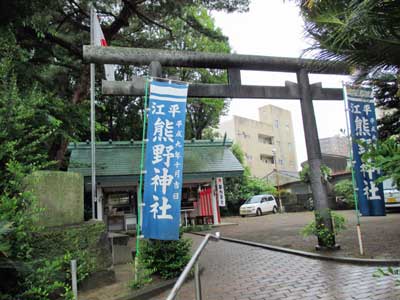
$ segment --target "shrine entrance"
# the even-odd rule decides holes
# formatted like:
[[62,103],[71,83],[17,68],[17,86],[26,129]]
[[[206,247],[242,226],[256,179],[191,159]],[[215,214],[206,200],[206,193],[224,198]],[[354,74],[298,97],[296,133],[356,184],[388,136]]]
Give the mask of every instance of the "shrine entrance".
[[[327,191],[322,181],[321,168],[322,159],[313,104],[313,100],[330,100],[343,101],[343,94],[342,89],[334,88],[322,88],[322,83],[309,84],[309,74],[325,74],[346,75],[350,74],[348,65],[336,62],[307,59],[231,54],[175,51],[150,49],[90,46],[83,46],[83,57],[86,62],[102,64],[116,64],[140,66],[149,66],[149,76],[162,78],[162,67],[209,68],[227,70],[228,74],[228,84],[189,84],[188,97],[201,98],[232,98],[300,100],[308,160],[310,167],[310,178],[312,193],[315,204],[315,209],[322,217],[324,223],[332,231],[332,223],[329,209]],[[241,70],[297,73],[297,83],[285,81],[285,86],[259,86],[241,85]],[[102,81],[102,94],[107,95],[145,96],[145,78],[135,77],[130,81]]]

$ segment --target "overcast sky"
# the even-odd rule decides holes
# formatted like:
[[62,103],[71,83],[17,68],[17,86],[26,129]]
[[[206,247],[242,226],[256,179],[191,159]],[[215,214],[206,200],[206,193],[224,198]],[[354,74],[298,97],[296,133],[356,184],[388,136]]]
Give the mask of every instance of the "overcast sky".
[[[299,14],[299,9],[292,1],[276,0],[251,0],[249,13],[235,13],[231,14],[217,13],[213,14],[217,26],[221,28],[224,34],[229,37],[229,42],[234,52],[240,54],[248,54],[272,56],[299,57],[309,45],[304,36],[303,21]],[[228,116],[222,118],[222,121],[228,119],[233,115],[237,115],[253,119],[258,119],[258,108],[263,105],[272,104],[287,109],[291,111],[294,129],[298,164],[307,159],[301,113],[299,100],[274,100],[252,99],[233,99]],[[318,130],[320,138],[329,137],[340,133],[340,129],[346,127],[343,101],[314,101],[314,107],[316,115]],[[296,82],[296,75],[291,73],[241,71],[242,83],[252,85],[276,85],[283,86],[285,80]],[[310,83],[322,82],[323,87],[341,87],[342,80],[346,80],[346,76],[320,75],[314,75],[310,74]]]

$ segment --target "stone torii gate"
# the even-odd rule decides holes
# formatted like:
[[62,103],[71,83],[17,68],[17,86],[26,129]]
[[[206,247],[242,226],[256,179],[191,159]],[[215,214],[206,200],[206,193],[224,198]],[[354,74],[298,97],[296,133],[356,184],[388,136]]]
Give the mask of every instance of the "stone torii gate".
[[[149,72],[151,76],[162,77],[162,67],[179,67],[224,69],[228,71],[229,84],[189,84],[188,97],[205,98],[248,98],[271,99],[300,99],[308,160],[310,167],[310,178],[312,193],[315,204],[315,208],[321,215],[324,223],[333,232],[332,222],[329,210],[327,192],[323,183],[320,169],[322,159],[313,104],[312,100],[343,100],[342,89],[332,88],[322,88],[321,82],[310,85],[308,73],[346,75],[350,73],[347,65],[341,63],[307,59],[230,54],[176,51],[151,49],[113,47],[83,46],[83,57],[86,62],[102,64],[115,64],[145,66],[149,66]],[[284,87],[272,86],[257,86],[241,85],[240,70],[287,72],[296,73],[298,83],[286,82]],[[132,81],[102,81],[102,93],[106,95],[121,95],[144,96],[145,80],[136,76]],[[324,246],[321,240],[319,240],[319,245]]]

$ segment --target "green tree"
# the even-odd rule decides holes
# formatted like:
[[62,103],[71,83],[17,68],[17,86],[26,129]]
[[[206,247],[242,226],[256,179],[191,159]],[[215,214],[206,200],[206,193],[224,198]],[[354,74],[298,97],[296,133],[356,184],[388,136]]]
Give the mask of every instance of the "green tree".
[[0,223],[3,227],[0,236],[0,293],[3,295],[19,293],[24,277],[20,273],[24,271],[19,266],[32,258],[32,242],[35,234],[39,229],[35,222],[40,211],[36,206],[34,197],[24,189],[24,177],[32,171],[45,167],[52,167],[48,159],[48,150],[47,143],[52,140],[58,131],[62,129],[62,123],[57,117],[58,110],[57,98],[43,93],[37,88],[22,91],[18,90],[18,82],[13,72],[15,71],[14,56],[24,57],[25,53],[16,46],[12,47],[12,43],[7,43],[7,48],[15,50],[10,52],[3,52],[3,56],[0,60],[0,190]]
[[318,50],[316,55],[320,58],[339,60],[343,60],[356,67],[389,69],[400,65],[400,39],[399,35],[400,27],[399,23],[400,19],[400,8],[397,1],[389,0],[349,0],[321,1],[302,0],[297,1],[300,5],[303,16],[305,20],[306,32],[315,40],[311,50]]
[[220,139],[221,137],[219,133],[214,129],[210,127],[208,127],[204,129],[202,134],[202,138],[206,140],[211,140]]
[[[2,171],[0,174],[0,195],[7,191],[7,186],[12,182],[12,174],[6,171],[8,166],[14,162],[18,162],[25,169],[24,173],[28,173],[33,169],[45,166],[49,166],[48,153],[48,143],[52,141],[59,131],[63,129],[62,121],[57,116],[63,112],[59,111],[61,102],[55,97],[42,93],[38,88],[34,88],[21,92],[13,72],[14,67],[10,52],[10,57],[3,57],[0,61],[0,167]],[[18,53],[19,47],[14,47],[15,52]]]
[[[205,8],[188,8],[188,14],[193,15],[200,24],[210,32],[215,33],[212,35],[205,35],[192,28],[188,30],[184,28],[184,22],[180,19],[175,19],[171,25],[176,33],[175,39],[167,46],[170,48],[185,51],[212,52],[219,53],[229,53],[231,49],[226,38],[223,35],[220,29],[215,26],[213,18],[209,14]],[[207,128],[215,128],[219,125],[220,116],[226,114],[229,106],[229,100],[225,99],[194,98],[187,101],[186,139],[194,138],[199,139],[203,139],[203,131]],[[171,75],[175,75],[181,80],[196,83],[205,83],[214,84],[227,82],[227,75],[225,70],[211,69],[192,69],[182,68],[172,69],[170,68],[166,71]]]
[[[308,184],[310,184],[310,168],[308,163],[306,163],[302,166],[302,170],[299,173],[300,179],[304,182]],[[329,167],[325,165],[321,165],[321,170],[322,180],[324,183],[328,183],[331,178],[331,175],[332,171]]]
[[[133,100],[129,97],[100,97],[101,108],[99,112],[99,121],[104,129],[100,134],[100,139],[126,140],[131,138],[140,139],[141,128],[142,124],[141,115],[143,104],[142,98],[138,97]],[[183,51],[230,52],[230,48],[226,38],[224,38],[221,31],[215,27],[214,21],[209,14],[206,9],[189,7],[185,13],[193,15],[199,23],[210,32],[215,32],[212,36],[206,35],[194,28],[186,28],[184,20],[175,18],[168,19],[166,24],[174,33],[174,38],[166,43],[165,48]],[[226,113],[229,104],[229,100],[219,99],[188,99],[187,106],[186,131],[186,139],[190,139],[194,138],[199,139],[203,139],[203,130],[207,128],[215,128],[219,122],[220,116]],[[195,83],[222,83],[227,81],[226,71],[207,69],[165,68],[163,71],[165,75],[169,77],[174,76],[180,80]],[[165,41],[170,38],[169,33],[161,28],[155,34],[160,37],[165,35]],[[128,70],[124,69],[120,72],[128,72]]]
[[308,35],[313,39],[314,43],[309,50],[318,58],[329,59],[333,61],[344,61],[357,68],[359,79],[368,79],[375,88],[375,95],[377,99],[377,105],[386,111],[385,116],[378,121],[380,138],[385,139],[394,134],[400,134],[399,124],[400,114],[399,83],[400,51],[400,7],[397,1],[391,0],[338,0],[332,1],[298,0],[305,22],[305,29]]
[[[18,45],[28,53],[24,62],[18,65],[16,72],[17,80],[21,86],[31,86],[34,81],[44,90],[52,93],[67,104],[73,107],[86,108],[85,113],[84,122],[88,122],[89,116],[87,107],[89,86],[89,66],[82,61],[82,45],[89,42],[89,1],[58,0],[54,1],[33,0],[28,3],[24,1],[7,0],[2,2],[0,29],[10,31],[15,37]],[[151,1],[127,0],[118,2],[102,0],[94,2],[102,21],[102,29],[109,44],[119,46],[131,46],[153,48],[173,48],[176,33],[172,23],[178,19],[181,23],[180,31],[190,34],[195,31],[216,40],[224,40],[222,34],[209,28],[208,22],[203,23],[197,13],[203,9],[210,11],[244,11],[248,9],[248,0],[232,1],[228,0],[212,1],[199,0],[191,1],[186,0],[172,1],[150,0]],[[103,102],[99,110],[107,110],[98,127],[104,130],[112,125],[111,136],[115,135],[114,131],[125,126],[139,110],[125,98],[126,107],[119,106],[118,97],[114,100],[99,100]],[[51,158],[61,162],[63,160],[70,136],[74,135],[74,126],[68,128],[67,135],[58,135],[49,147]],[[145,72],[132,67],[127,66],[118,68],[117,79],[128,78],[132,75]],[[115,115],[110,113],[114,106],[114,113],[123,114],[127,119],[126,123],[115,124]],[[88,125],[85,131],[78,134],[78,140],[86,139],[90,136]],[[98,66],[96,78],[100,80],[104,71]],[[131,132],[136,132],[135,126]]]
[[399,164],[400,105],[399,78],[400,56],[400,7],[396,1],[374,0],[363,1],[359,0],[345,1],[341,0],[331,1],[321,1],[299,0],[306,23],[306,31],[315,41],[313,48],[320,50],[318,57],[345,61],[361,70],[361,74],[366,73],[370,74],[367,78],[369,83],[373,85],[378,106],[384,109],[386,113],[378,122],[379,135],[382,141],[371,147],[369,152],[364,155],[364,161],[370,160],[370,165],[382,169],[384,176],[381,180],[391,177],[398,183],[400,175]]
[[371,167],[378,168],[382,171],[383,175],[378,180],[378,182],[382,182],[388,178],[392,178],[398,187],[400,187],[400,143],[394,136],[384,141],[379,141],[374,145],[369,145],[368,150],[362,157],[363,161],[364,161]]

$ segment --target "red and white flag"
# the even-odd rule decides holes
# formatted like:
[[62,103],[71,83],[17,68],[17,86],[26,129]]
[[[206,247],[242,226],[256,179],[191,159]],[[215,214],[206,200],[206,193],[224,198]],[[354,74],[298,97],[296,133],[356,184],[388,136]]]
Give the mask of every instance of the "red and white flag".
[[[104,46],[104,47],[108,46],[101,28],[99,20],[96,12],[94,9],[93,24],[92,23],[93,28],[94,44],[96,46]],[[108,81],[115,81],[115,75],[116,65],[105,64],[104,66],[105,70],[105,76]]]

